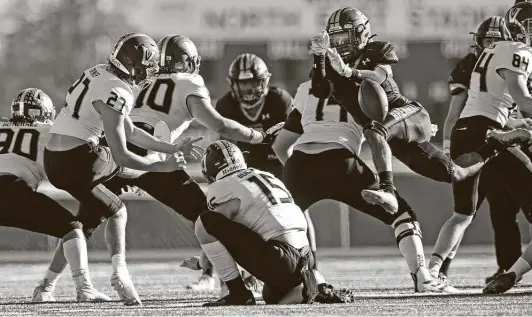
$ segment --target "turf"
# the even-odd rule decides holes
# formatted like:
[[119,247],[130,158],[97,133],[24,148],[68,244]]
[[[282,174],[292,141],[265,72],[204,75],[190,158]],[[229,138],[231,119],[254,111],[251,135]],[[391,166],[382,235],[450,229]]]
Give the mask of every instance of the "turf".
[[[34,259],[30,256],[22,257],[19,262],[13,255],[8,263],[0,264],[0,316],[190,316],[235,315],[248,316],[281,315],[297,316],[354,315],[382,315],[405,316],[434,315],[511,315],[532,316],[530,298],[532,291],[532,278],[525,276],[524,280],[507,294],[494,296],[481,295],[481,290],[486,276],[494,272],[495,264],[492,247],[478,248],[463,247],[451,269],[452,284],[464,291],[461,295],[413,295],[413,284],[408,274],[406,265],[395,249],[370,248],[320,253],[320,269],[329,282],[336,286],[351,288],[357,292],[355,303],[338,305],[312,305],[268,306],[259,301],[259,305],[244,307],[202,308],[201,304],[217,297],[218,293],[196,293],[186,290],[184,286],[197,278],[199,273],[178,267],[182,258],[193,253],[168,251],[164,254],[155,256],[153,252],[144,254],[135,252],[129,258],[129,268],[144,303],[144,307],[125,307],[119,301],[99,304],[74,302],[73,282],[67,273],[60,279],[56,291],[57,303],[30,304],[32,290],[46,269],[47,263]],[[100,290],[117,299],[109,283],[111,268],[109,262],[93,262],[90,267],[94,283]],[[91,254],[91,259],[100,258]]]

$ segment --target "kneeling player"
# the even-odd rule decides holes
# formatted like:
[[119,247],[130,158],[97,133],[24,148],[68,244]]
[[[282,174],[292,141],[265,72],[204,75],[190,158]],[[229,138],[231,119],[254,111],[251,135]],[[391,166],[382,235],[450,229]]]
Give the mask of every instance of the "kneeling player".
[[[363,139],[362,130],[344,108],[335,103],[333,99],[319,99],[310,94],[311,80],[300,85],[295,97],[295,107],[275,141],[274,148],[281,161],[285,163],[283,179],[298,206],[304,210],[322,200],[329,199],[344,203],[382,221],[393,228],[398,246],[406,261],[410,270],[416,292],[456,292],[457,290],[432,278],[426,268],[420,230],[415,213],[405,200],[395,191],[399,203],[397,213],[391,214],[381,207],[365,202],[361,194],[365,188],[375,188],[378,184],[376,176],[358,156]],[[295,144],[292,155],[288,150]]]
[[[10,122],[2,122],[0,130],[0,134],[4,136],[0,160],[0,226],[13,227],[49,235],[61,239],[65,257],[69,263],[76,288],[76,297],[78,301],[110,301],[109,297],[95,289],[89,275],[85,237],[82,231],[82,225],[70,212],[55,201],[42,193],[37,192],[38,187],[46,177],[42,164],[43,152],[55,114],[55,110],[51,100],[42,90],[34,88],[29,88],[21,91],[12,102],[11,109],[12,117]],[[51,293],[40,292],[43,296],[34,297],[34,301],[55,301]],[[55,274],[47,274],[44,282],[48,280],[55,283]],[[44,283],[38,286],[45,289]]]
[[314,279],[310,269],[313,259],[306,233],[307,225],[303,214],[282,182],[269,173],[248,167],[238,146],[223,140],[210,144],[202,159],[202,171],[209,184],[208,193],[209,211],[202,213],[196,223],[195,232],[203,250],[219,276],[227,284],[230,294],[216,301],[204,304],[207,306],[236,305],[251,305],[255,303],[253,295],[245,286],[238,270],[237,263],[264,283],[263,296],[266,303],[301,303],[310,299],[303,294],[303,284],[306,290],[311,290],[316,288]]

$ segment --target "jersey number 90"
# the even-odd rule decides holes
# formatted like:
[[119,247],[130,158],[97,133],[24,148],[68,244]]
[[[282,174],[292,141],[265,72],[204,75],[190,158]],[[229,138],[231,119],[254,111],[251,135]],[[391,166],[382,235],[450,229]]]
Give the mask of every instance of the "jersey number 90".
[[37,161],[38,149],[38,143],[40,132],[36,130],[32,129],[20,129],[16,131],[6,128],[2,128],[4,129],[0,129],[0,154],[13,153],[27,158],[34,161]]

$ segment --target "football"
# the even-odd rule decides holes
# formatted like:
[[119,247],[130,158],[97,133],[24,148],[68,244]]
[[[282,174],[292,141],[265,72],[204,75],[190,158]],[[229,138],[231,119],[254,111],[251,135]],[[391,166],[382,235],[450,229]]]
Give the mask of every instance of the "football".
[[359,88],[358,97],[358,101],[361,108],[365,115],[372,120],[382,122],[386,116],[388,112],[388,101],[387,96],[384,90],[378,83],[374,81],[369,79],[365,79],[361,84]]

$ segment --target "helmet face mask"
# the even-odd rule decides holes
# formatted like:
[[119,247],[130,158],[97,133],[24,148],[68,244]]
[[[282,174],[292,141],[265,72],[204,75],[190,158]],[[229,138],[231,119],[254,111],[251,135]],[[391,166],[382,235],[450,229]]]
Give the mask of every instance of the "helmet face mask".
[[326,30],[329,35],[329,39],[331,48],[335,48],[345,62],[349,62],[353,61],[365,47],[372,37],[370,22],[366,16],[359,10],[352,8],[344,8],[334,11],[328,21]]
[[245,53],[238,56],[230,65],[227,79],[230,85],[232,94],[239,103],[246,109],[252,109],[261,105],[268,93],[271,74],[263,60],[254,54]]
[[17,122],[28,122],[51,123],[55,118],[55,109],[51,100],[42,90],[35,88],[28,88],[19,92],[11,104],[11,120]]

